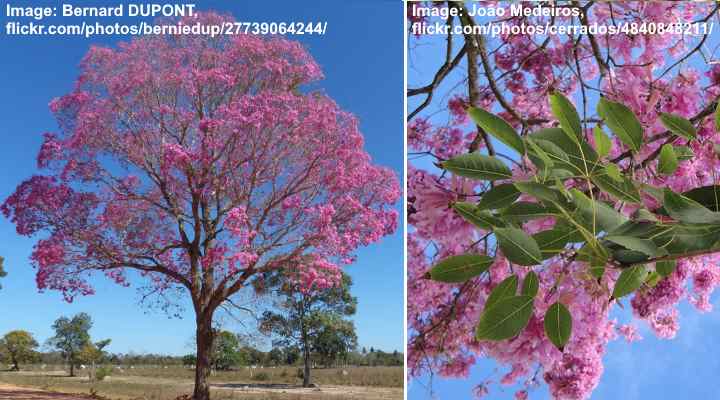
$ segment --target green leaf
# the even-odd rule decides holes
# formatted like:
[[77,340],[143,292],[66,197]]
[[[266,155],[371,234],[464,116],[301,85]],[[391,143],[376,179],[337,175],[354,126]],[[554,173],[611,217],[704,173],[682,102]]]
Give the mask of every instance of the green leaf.
[[667,250],[669,254],[678,256],[696,252],[706,252],[710,250],[720,250],[718,244],[720,241],[720,224],[709,225],[671,224],[672,225],[657,227],[657,232],[652,235],[651,239],[659,246]]
[[529,138],[526,138],[526,142],[529,147],[527,156],[536,167],[538,172],[536,178],[541,181],[546,181],[554,164],[552,160],[549,156],[543,149],[539,147],[537,143]]
[[644,281],[647,274],[646,268],[642,265],[634,265],[623,270],[617,280],[612,295],[612,299],[617,299],[631,293],[640,287]]
[[574,174],[569,171],[565,169],[552,169],[549,173],[547,178],[550,179],[555,179],[564,180],[576,177]]
[[543,201],[556,202],[560,200],[562,196],[560,192],[544,184],[539,183],[530,181],[521,182],[515,182],[514,185],[520,192],[531,195],[537,199]]
[[656,247],[655,243],[650,240],[630,236],[608,235],[604,239],[624,247],[627,249],[643,253],[649,257],[653,257],[653,258],[667,255],[667,253],[664,249]]
[[645,280],[644,284],[649,286],[651,287],[655,287],[662,277],[662,276],[655,271],[650,271],[647,276]]
[[537,295],[539,288],[539,280],[537,275],[534,271],[529,271],[526,275],[524,279],[523,284],[521,291],[522,295],[534,297]]
[[720,101],[718,101],[715,112],[715,127],[716,131],[720,132]]
[[664,144],[661,149],[659,157],[658,172],[664,175],[671,175],[677,170],[678,166],[678,161],[677,156],[674,151],[672,145],[668,144]]
[[464,282],[485,272],[490,266],[494,262],[493,258],[484,255],[474,254],[463,254],[465,255],[452,256],[444,259],[437,263],[429,272],[431,279],[436,281],[450,283],[457,283]]
[[569,162],[568,156],[565,151],[551,141],[539,138],[535,135],[526,138],[527,142],[534,144],[533,149],[536,145],[541,150],[548,156],[551,161],[553,160],[560,161],[567,163]]
[[[595,169],[600,168],[597,162],[598,158],[597,154],[585,140],[579,140],[577,143],[571,140],[561,128],[545,128],[534,133],[530,136],[539,146],[543,148],[554,162],[556,167],[565,169],[574,174],[583,176],[587,174],[591,174]],[[560,154],[556,154],[543,147],[543,141],[549,141],[563,152]]]
[[535,219],[556,216],[557,214],[553,211],[545,207],[541,204],[532,202],[518,201],[520,202],[513,203],[509,206],[501,211],[501,216],[505,217],[505,218],[515,222],[523,222]]
[[573,104],[560,92],[552,92],[549,97],[551,109],[553,114],[558,120],[563,131],[574,141],[579,141],[582,137],[582,130],[580,118]]
[[565,345],[570,338],[572,330],[572,318],[570,313],[568,310],[562,303],[556,302],[550,306],[546,312],[544,319],[544,327],[545,333],[549,340],[561,351],[563,351]]
[[526,136],[525,140],[528,146],[528,157],[537,168],[536,180],[543,182],[549,179],[559,171],[570,174],[566,169],[556,169],[554,160],[558,160],[563,163],[568,167],[569,163],[567,155],[557,146],[546,140],[534,139]]
[[612,258],[618,263],[624,266],[627,266],[635,264],[642,264],[646,263],[649,259],[647,255],[641,252],[633,250],[629,250],[624,248],[615,248],[612,253]]
[[494,157],[488,156],[475,152],[457,156],[440,164],[441,168],[449,171],[459,176],[483,180],[491,180],[508,179],[512,177],[512,172],[502,161]]
[[612,148],[612,143],[609,137],[605,133],[599,126],[595,126],[593,131],[597,153],[600,158],[607,156],[610,152]]
[[478,323],[475,334],[477,340],[494,340],[496,341],[508,339],[518,335],[527,325],[532,314],[533,308],[533,297],[529,296],[513,296],[501,300],[483,312]]
[[665,128],[674,134],[678,136],[684,137],[688,139],[693,139],[697,136],[697,132],[695,128],[690,121],[681,116],[675,114],[665,113],[660,113],[660,119]]
[[597,279],[601,279],[604,274],[605,270],[605,264],[603,263],[596,264],[594,263],[590,263],[588,269],[588,271],[591,275]]
[[515,296],[517,291],[518,283],[518,276],[513,274],[502,281],[496,286],[495,286],[486,300],[484,307],[485,310],[489,309],[498,302],[503,299]]
[[606,171],[604,168],[602,174],[596,174],[591,177],[592,182],[596,184],[601,189],[614,197],[614,198],[628,202],[635,203],[641,203],[641,197],[637,188],[631,180],[623,176],[617,177],[614,179],[607,175]]
[[533,239],[538,243],[543,259],[546,259],[560,253],[565,247],[569,243],[576,241],[578,236],[578,230],[571,227],[566,227],[562,228],[556,227],[552,229],[539,232],[533,235]]
[[647,221],[629,220],[616,228],[608,232],[608,235],[625,236],[632,236],[642,238],[647,238],[659,233],[660,226],[652,221]]
[[677,260],[666,260],[664,261],[659,261],[655,263],[655,269],[657,273],[663,277],[667,277],[674,272],[677,266]]
[[607,164],[605,167],[605,171],[608,177],[617,182],[623,182],[623,179],[622,174],[619,168],[616,164]]
[[608,232],[616,228],[625,222],[627,218],[606,204],[598,201],[594,201],[575,188],[570,190],[573,197],[577,210],[578,216],[582,218],[589,229],[594,235],[601,231]]
[[505,223],[491,214],[485,211],[478,210],[474,204],[466,202],[457,202],[452,205],[452,209],[467,221],[482,229],[491,230],[497,226],[505,226]]
[[651,212],[646,209],[642,208],[636,210],[633,214],[633,218],[639,221],[646,221],[657,222],[658,220],[656,216]]
[[627,107],[620,103],[610,101],[604,98],[600,98],[597,108],[597,112],[611,130],[622,142],[635,152],[639,151],[643,141],[643,132],[641,124],[635,114]]
[[509,182],[508,184],[501,184],[492,188],[483,195],[477,205],[477,209],[481,210],[486,209],[497,209],[506,207],[514,202],[521,194],[515,186]]
[[513,263],[526,266],[536,265],[542,263],[542,256],[536,241],[521,229],[509,227],[510,228],[496,228],[494,232],[504,255]]
[[525,147],[521,138],[508,122],[500,117],[488,112],[485,110],[480,108],[470,107],[468,113],[473,121],[484,130],[489,133],[508,146],[512,148],[521,154],[525,154]]
[[586,262],[594,266],[605,266],[609,258],[609,251],[599,241],[595,240],[594,241],[585,243],[577,252],[576,260]]
[[656,200],[662,203],[664,195],[663,190],[664,189],[654,186],[643,183],[640,183],[640,187],[644,193],[648,194]]
[[706,186],[693,189],[682,194],[686,197],[699,203],[712,211],[716,212],[720,211],[720,186],[710,186]]
[[695,201],[682,195],[675,193],[668,189],[665,189],[663,203],[664,208],[673,219],[683,222],[694,224],[715,224],[720,223],[720,214],[712,211]]
[[695,155],[691,148],[687,146],[676,146],[674,147],[675,153],[679,161],[684,161],[692,159]]

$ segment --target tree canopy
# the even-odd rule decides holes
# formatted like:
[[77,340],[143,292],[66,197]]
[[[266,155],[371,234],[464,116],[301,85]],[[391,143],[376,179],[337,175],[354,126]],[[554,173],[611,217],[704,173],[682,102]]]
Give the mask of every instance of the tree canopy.
[[75,367],[79,365],[82,361],[80,357],[86,347],[91,344],[91,340],[89,332],[92,326],[92,320],[89,314],[84,313],[80,313],[70,318],[63,316],[57,319],[52,325],[55,335],[48,340],[48,344],[60,351],[63,357],[70,367],[70,376],[75,376]]
[[20,364],[34,361],[37,356],[36,350],[38,346],[38,342],[34,338],[31,333],[23,330],[14,330],[4,335],[0,340],[0,356],[7,362],[12,363],[12,370],[16,371],[20,371]]
[[[679,328],[677,303],[686,298],[702,312],[710,309],[709,295],[719,283],[718,166],[720,70],[707,50],[707,21],[717,18],[718,4],[678,2],[575,2],[544,4],[494,4],[505,13],[503,17],[478,17],[469,12],[477,3],[449,1],[407,3],[411,29],[440,22],[452,30],[441,38],[419,32],[410,36],[410,57],[432,57],[425,42],[442,46],[428,80],[420,82],[410,69],[408,131],[408,222],[412,227],[408,239],[408,367],[412,376],[465,377],[480,358],[491,358],[510,370],[477,383],[474,391],[480,398],[490,392],[493,382],[518,386],[515,397],[524,400],[541,378],[555,399],[587,399],[600,381],[607,344],[616,337],[638,340],[637,324],[644,323],[660,338],[673,338]],[[623,31],[618,28],[648,24],[696,24],[697,36],[675,32]],[[572,28],[561,34],[534,35],[520,30],[530,27]],[[611,313],[622,305],[635,316],[632,323],[617,323]],[[432,7],[454,14],[444,21],[415,11]],[[481,29],[501,26],[519,33],[493,35]],[[595,25],[609,29],[595,34],[587,30]]]

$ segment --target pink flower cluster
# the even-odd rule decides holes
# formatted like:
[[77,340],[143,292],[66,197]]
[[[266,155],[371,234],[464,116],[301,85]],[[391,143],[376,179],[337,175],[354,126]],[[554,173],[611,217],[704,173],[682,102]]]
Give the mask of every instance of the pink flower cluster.
[[294,286],[302,293],[308,294],[329,289],[339,284],[342,279],[342,272],[339,266],[323,258],[316,255],[301,257],[293,261],[291,266],[288,267],[286,272]]

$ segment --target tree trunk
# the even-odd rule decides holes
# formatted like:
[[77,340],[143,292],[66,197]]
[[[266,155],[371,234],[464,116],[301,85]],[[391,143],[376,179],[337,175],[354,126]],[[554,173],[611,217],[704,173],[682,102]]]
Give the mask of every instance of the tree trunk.
[[12,356],[12,360],[11,360],[13,365],[12,370],[13,371],[18,371],[20,370],[19,365],[19,363],[16,357],[14,356]]
[[299,307],[298,312],[300,319],[300,324],[301,336],[303,355],[304,364],[303,383],[304,388],[310,387],[311,382],[310,377],[310,345],[308,335],[308,329],[306,325],[305,316],[305,297],[303,296],[301,300],[297,305]]
[[303,385],[303,387],[309,387],[311,382],[310,381],[310,353],[307,344],[305,344],[303,349],[304,355],[303,354],[304,362]]
[[74,366],[74,360],[71,359],[70,362],[70,377],[74,377],[75,375]]
[[213,338],[212,325],[212,312],[208,315],[201,315],[197,317],[196,343],[197,347],[196,352],[197,352],[195,373],[195,384],[193,396],[193,400],[210,400],[210,391],[208,379],[210,375],[211,367],[211,355]]

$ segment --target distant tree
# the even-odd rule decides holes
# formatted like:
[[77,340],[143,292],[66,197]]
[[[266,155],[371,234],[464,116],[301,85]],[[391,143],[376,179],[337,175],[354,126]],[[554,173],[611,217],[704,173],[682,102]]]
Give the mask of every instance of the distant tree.
[[106,339],[101,341],[93,343],[89,340],[81,349],[77,357],[78,361],[91,365],[88,374],[91,381],[96,379],[96,365],[102,363],[107,359],[108,355],[104,350],[110,343],[111,339]]
[[0,355],[2,355],[3,359],[12,364],[12,371],[20,371],[19,363],[32,362],[37,356],[35,349],[38,347],[38,343],[29,332],[22,330],[15,330],[7,333],[0,341]]
[[182,357],[182,364],[185,366],[192,366],[196,364],[196,356],[193,354],[189,354]]
[[369,353],[366,357],[366,364],[372,366],[402,366],[404,362],[403,354],[396,351],[392,353],[384,352],[384,351],[375,349],[374,353]]
[[75,367],[81,363],[79,356],[82,350],[90,341],[89,331],[92,326],[92,319],[87,313],[78,313],[70,319],[64,316],[57,319],[52,326],[56,335],[49,339],[49,344],[61,352],[65,361],[70,367],[70,376],[75,376]]
[[59,365],[65,362],[65,358],[63,356],[60,351],[54,350],[50,350],[50,351],[39,353],[39,362],[44,364],[55,365]]
[[274,288],[279,298],[279,312],[266,311],[261,318],[260,325],[261,331],[272,334],[277,338],[276,344],[299,346],[302,352],[304,365],[303,382],[304,387],[311,386],[310,373],[311,353],[317,339],[329,323],[336,323],[343,320],[343,317],[353,315],[356,310],[357,299],[351,295],[350,288],[352,281],[349,275],[342,273],[341,281],[333,286],[322,288],[311,288],[298,284],[293,284],[294,279],[288,277],[268,281],[275,284]]
[[340,358],[345,359],[349,352],[356,348],[357,344],[357,337],[354,325],[351,321],[345,320],[334,314],[323,316],[327,319],[322,322],[322,327],[319,331],[317,336],[313,342],[312,351],[319,356],[321,364],[327,367],[333,366]]
[[275,366],[279,365],[283,363],[283,353],[281,349],[277,347],[274,347],[273,349],[269,351],[267,356],[268,362],[268,363],[273,365]]
[[242,353],[245,361],[249,364],[254,365],[262,365],[265,359],[265,354],[261,351],[253,347],[249,346],[244,346],[242,349]]
[[[4,269],[4,259],[1,255],[0,257],[0,278],[4,277],[8,274],[7,273]],[[0,288],[2,288],[2,285],[0,285]]]
[[290,347],[285,347],[283,351],[284,356],[284,360],[287,365],[293,365],[298,361],[300,357],[300,353],[299,349],[295,346],[288,346]]
[[211,360],[211,365],[214,370],[228,370],[234,366],[240,364],[243,359],[243,355],[241,351],[241,343],[237,335],[231,332],[222,330],[215,333],[215,339],[213,345],[213,350]]

